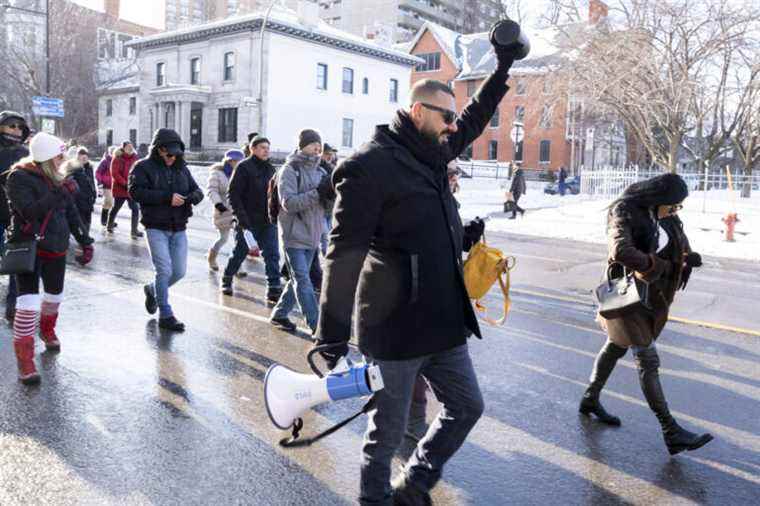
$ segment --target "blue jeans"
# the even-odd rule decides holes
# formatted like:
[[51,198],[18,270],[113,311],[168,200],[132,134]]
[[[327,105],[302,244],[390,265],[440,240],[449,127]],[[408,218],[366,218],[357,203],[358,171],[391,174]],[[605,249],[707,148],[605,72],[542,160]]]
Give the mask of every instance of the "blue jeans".
[[[8,288],[6,296],[6,307],[11,306],[15,307],[15,304],[17,296],[17,291],[16,276],[12,275],[8,275]],[[5,249],[5,226],[0,225],[0,253],[3,253]]]
[[[274,289],[280,290],[281,284],[279,242],[277,232],[277,225],[268,224],[267,225],[255,226],[250,229],[255,239],[258,244],[264,258],[268,292]],[[229,259],[224,272],[224,276],[230,277],[236,274],[240,268],[248,253],[248,246],[244,237],[243,228],[237,230],[236,235],[236,243],[232,255]]]
[[440,479],[443,466],[460,447],[484,411],[484,403],[466,344],[442,352],[413,359],[397,361],[374,360],[380,367],[385,387],[374,394],[375,406],[368,414],[369,418],[362,449],[360,503],[364,505],[374,504],[391,505],[391,463],[395,452],[402,441],[405,431],[416,380],[419,373],[427,379],[437,399],[443,406],[424,437],[419,443],[403,470],[408,482],[422,491],[430,491]]
[[174,232],[148,228],[146,234],[149,249],[155,272],[154,291],[158,304],[160,318],[167,318],[174,315],[168,301],[168,288],[184,277],[186,270],[188,248],[186,232],[182,231]]
[[318,317],[318,307],[314,289],[309,276],[310,268],[317,250],[312,249],[285,248],[285,255],[286,261],[290,273],[290,277],[281,296],[272,313],[272,318],[286,318],[297,302],[312,331],[316,328]]

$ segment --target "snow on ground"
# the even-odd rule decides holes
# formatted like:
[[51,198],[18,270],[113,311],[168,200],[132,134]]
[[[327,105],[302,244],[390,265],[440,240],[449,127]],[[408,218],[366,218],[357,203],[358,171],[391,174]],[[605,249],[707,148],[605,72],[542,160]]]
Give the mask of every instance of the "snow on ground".
[[[486,230],[559,238],[601,243],[606,243],[606,210],[610,200],[592,200],[583,195],[547,195],[542,192],[546,183],[528,182],[528,191],[520,200],[519,205],[527,210],[524,217],[511,221],[503,211],[504,192],[509,186],[509,181],[483,178],[460,178],[461,191],[457,194],[463,218],[470,219],[476,216],[489,218]],[[755,191],[751,199],[738,198],[738,192],[719,190],[708,192],[706,200],[703,192],[692,192],[680,214],[693,249],[705,255],[760,261],[760,192]],[[729,211],[737,212],[740,221],[736,226],[737,232],[734,243],[724,242],[723,237],[724,225],[721,220]]]

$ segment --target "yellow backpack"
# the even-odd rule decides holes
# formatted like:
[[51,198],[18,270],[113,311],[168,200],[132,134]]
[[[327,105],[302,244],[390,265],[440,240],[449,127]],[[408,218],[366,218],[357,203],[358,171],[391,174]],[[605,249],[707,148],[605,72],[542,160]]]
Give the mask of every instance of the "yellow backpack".
[[[484,235],[481,241],[472,246],[464,266],[464,280],[469,297],[474,300],[475,307],[484,321],[492,325],[501,325],[505,322],[511,306],[511,301],[509,296],[510,280],[510,271],[514,268],[516,261],[512,256],[505,257],[501,250],[487,246]],[[501,319],[494,321],[487,316],[487,308],[479,301],[485,296],[496,281],[498,281],[504,297],[504,312]]]

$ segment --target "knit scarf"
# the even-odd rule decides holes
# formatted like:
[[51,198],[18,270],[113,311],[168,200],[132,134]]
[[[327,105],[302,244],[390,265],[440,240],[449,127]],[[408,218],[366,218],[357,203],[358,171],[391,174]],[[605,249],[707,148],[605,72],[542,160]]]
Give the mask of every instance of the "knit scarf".
[[413,157],[439,175],[445,172],[446,166],[445,148],[436,140],[434,141],[422,135],[411,119],[406,111],[400,110],[394,118],[389,127],[392,136],[401,144],[410,151]]

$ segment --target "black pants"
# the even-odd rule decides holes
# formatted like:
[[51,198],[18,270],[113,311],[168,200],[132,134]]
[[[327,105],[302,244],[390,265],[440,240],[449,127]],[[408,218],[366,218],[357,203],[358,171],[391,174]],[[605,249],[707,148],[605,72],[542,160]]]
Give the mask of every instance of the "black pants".
[[516,194],[515,193],[512,208],[513,218],[516,217],[517,212],[520,212],[521,216],[525,212],[523,208],[519,207],[518,202],[521,196],[522,195]]
[[89,211],[91,212],[84,212],[80,213],[80,217],[82,222],[85,234],[89,236],[90,228],[91,230],[92,214],[92,210]]
[[16,275],[18,291],[18,296],[37,294],[39,293],[39,282],[41,278],[44,287],[44,291],[52,295],[56,295],[63,292],[66,266],[66,256],[62,256],[55,258],[47,258],[37,257],[35,268],[35,272],[27,274],[20,274]]
[[127,203],[131,211],[131,231],[136,233],[139,219],[139,205],[130,198],[116,197],[114,200],[114,204],[109,213],[108,222],[108,227],[109,229],[113,228],[113,224],[119,211],[125,202]]

